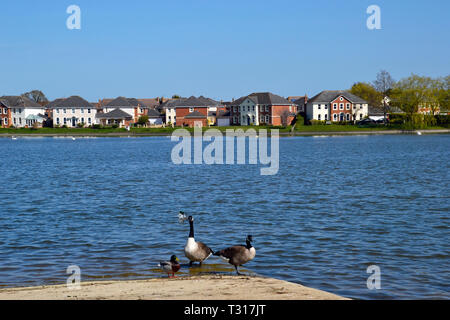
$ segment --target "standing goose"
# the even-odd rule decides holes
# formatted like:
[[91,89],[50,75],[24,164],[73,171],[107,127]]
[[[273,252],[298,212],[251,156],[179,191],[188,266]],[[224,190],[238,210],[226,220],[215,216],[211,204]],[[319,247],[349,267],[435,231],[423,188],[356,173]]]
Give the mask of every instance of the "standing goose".
[[253,247],[251,243],[253,240],[252,235],[248,235],[246,239],[246,245],[238,245],[226,248],[213,254],[219,256],[227,261],[234,266],[238,275],[240,275],[238,270],[238,266],[241,266],[255,258],[256,252],[255,248]]
[[201,242],[196,242],[194,236],[194,228],[193,224],[194,220],[192,216],[189,216],[188,219],[190,226],[190,231],[189,236],[184,249],[185,255],[190,261],[189,266],[192,266],[192,262],[200,262],[200,265],[212,254],[214,253],[213,250],[203,243]]
[[174,255],[172,255],[170,261],[166,261],[160,262],[158,266],[159,266],[161,270],[162,270],[169,274],[168,275],[169,279],[171,277],[170,274],[172,274],[172,277],[175,277],[175,272],[179,271],[179,270],[181,266],[179,263],[179,259]]

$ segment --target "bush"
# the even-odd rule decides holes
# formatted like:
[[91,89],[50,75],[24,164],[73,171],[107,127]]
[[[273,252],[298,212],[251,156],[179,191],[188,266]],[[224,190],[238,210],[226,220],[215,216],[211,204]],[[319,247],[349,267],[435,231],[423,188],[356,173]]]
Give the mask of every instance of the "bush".
[[63,124],[61,128],[67,129],[68,128],[66,124],[64,124],[64,126]]
[[310,120],[310,124],[313,125],[326,125],[326,121],[325,120],[321,121],[323,120]]
[[304,117],[299,114],[296,117],[295,127],[302,126],[306,123],[305,122]]
[[77,127],[80,128],[82,128],[86,125],[83,123],[77,123]]
[[439,126],[450,126],[450,115],[437,115],[436,117],[435,115],[436,120],[436,124]]
[[117,124],[114,124],[110,127],[114,129],[115,129],[119,127]]
[[102,129],[102,126],[99,124],[93,124],[91,127],[94,129]]

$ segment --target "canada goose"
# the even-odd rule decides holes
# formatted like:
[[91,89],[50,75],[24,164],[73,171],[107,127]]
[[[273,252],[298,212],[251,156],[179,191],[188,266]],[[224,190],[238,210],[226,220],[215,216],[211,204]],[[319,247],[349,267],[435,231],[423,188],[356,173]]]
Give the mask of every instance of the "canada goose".
[[251,243],[253,240],[252,235],[248,235],[246,239],[246,245],[238,245],[226,248],[213,254],[219,256],[227,261],[231,264],[234,265],[237,273],[239,276],[238,266],[241,266],[255,258],[256,252],[255,248],[253,247]]
[[196,242],[194,238],[194,229],[193,224],[194,220],[192,216],[188,216],[188,220],[190,224],[190,231],[189,236],[184,249],[185,255],[190,261],[189,266],[192,266],[192,262],[200,262],[200,265],[212,254],[214,253],[213,250],[203,243],[201,242]]
[[170,275],[171,273],[173,278],[174,277],[176,276],[174,275],[180,268],[179,259],[174,255],[172,255],[170,261],[164,261],[159,263],[158,266],[162,270],[168,273],[168,277],[170,278],[171,277]]

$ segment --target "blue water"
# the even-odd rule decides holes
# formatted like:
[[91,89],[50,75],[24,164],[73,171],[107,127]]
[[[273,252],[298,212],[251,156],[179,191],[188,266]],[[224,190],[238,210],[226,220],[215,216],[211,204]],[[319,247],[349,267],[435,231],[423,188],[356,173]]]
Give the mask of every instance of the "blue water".
[[[257,257],[241,271],[292,281],[352,298],[367,299],[400,299],[409,298],[450,299],[449,199],[450,135],[390,135],[386,136],[321,137],[280,138],[280,170],[276,176],[260,176],[260,165],[173,165],[170,156],[174,143],[165,137],[131,138],[39,138],[0,139],[0,286],[10,287],[62,283],[67,280],[66,267],[74,264],[80,267],[82,281],[109,279],[135,279],[165,276],[154,266],[174,253],[186,264],[183,249],[189,230],[188,224],[178,223],[177,211],[182,210],[195,216],[196,238],[217,250],[229,245],[243,243],[247,234],[254,235]],[[233,272],[233,268],[216,257],[211,257],[202,268],[181,268],[182,275],[204,272]],[[368,290],[366,283],[368,276],[366,269],[371,264],[381,268],[381,290]]]

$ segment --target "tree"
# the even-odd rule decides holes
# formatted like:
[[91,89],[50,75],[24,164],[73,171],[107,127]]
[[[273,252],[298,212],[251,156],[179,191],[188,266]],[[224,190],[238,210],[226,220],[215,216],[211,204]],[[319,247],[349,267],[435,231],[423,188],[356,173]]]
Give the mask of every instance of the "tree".
[[399,108],[407,114],[407,118],[410,123],[413,119],[413,114],[417,113],[420,105],[422,105],[428,101],[429,101],[430,89],[430,78],[423,77],[413,74],[409,77],[401,80],[397,83],[394,86],[391,93],[391,105],[395,106]]
[[181,96],[174,94],[172,97],[172,99],[180,99],[181,97]]
[[378,92],[371,84],[362,82],[359,82],[354,84],[350,90],[351,93],[367,101],[369,105],[373,106],[374,107],[380,107],[382,103],[383,97],[382,93]]
[[146,125],[148,123],[149,119],[150,118],[146,115],[143,115],[139,117],[137,123],[140,125]]
[[288,121],[290,114],[290,112],[286,110],[284,110],[280,115],[282,127],[283,126],[285,127],[289,125]]
[[381,107],[382,107],[384,115],[384,121],[386,121],[386,116],[389,111],[389,106],[385,98],[389,95],[391,91],[395,84],[395,82],[391,76],[390,73],[385,70],[381,70],[377,75],[376,79],[373,83],[374,86],[377,91],[383,95]]
[[33,101],[42,105],[44,105],[48,103],[49,102],[45,95],[42,91],[38,90],[34,90],[27,92],[22,94],[22,95],[20,96],[25,97]]

